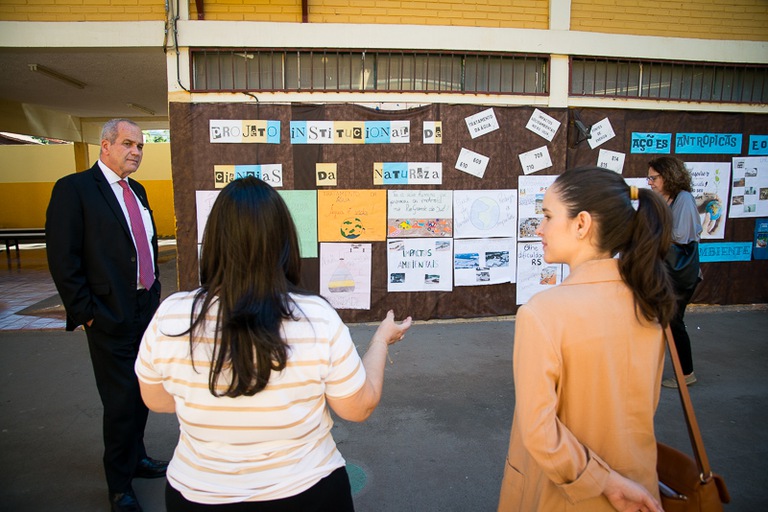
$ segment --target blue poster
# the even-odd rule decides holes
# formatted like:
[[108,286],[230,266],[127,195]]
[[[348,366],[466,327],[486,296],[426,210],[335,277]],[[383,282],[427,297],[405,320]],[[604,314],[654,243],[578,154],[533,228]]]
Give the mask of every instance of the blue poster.
[[669,154],[671,151],[671,145],[672,133],[654,133],[632,132],[631,137],[631,153],[658,154]]
[[723,262],[746,261],[750,261],[752,252],[752,242],[725,242],[723,243],[708,243],[699,245],[699,250],[700,262],[704,263],[711,262]]
[[768,135],[750,135],[748,147],[748,155],[768,155]]
[[753,250],[753,259],[758,260],[764,260],[768,259],[768,218],[756,218],[755,235]]
[[712,133],[676,133],[675,153],[682,154],[741,154],[742,134]]

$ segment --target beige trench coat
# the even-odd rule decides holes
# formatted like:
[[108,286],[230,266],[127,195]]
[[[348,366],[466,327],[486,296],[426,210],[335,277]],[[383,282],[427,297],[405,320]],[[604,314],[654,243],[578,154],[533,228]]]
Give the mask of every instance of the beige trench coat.
[[608,474],[612,470],[640,483],[658,498],[655,438],[653,420],[659,397],[665,347],[659,323],[638,320],[635,315],[631,290],[621,280],[616,259],[589,261],[571,273],[561,285],[538,294],[517,311],[513,364],[516,400],[508,455],[504,473],[498,510],[502,512],[614,511],[602,494]]

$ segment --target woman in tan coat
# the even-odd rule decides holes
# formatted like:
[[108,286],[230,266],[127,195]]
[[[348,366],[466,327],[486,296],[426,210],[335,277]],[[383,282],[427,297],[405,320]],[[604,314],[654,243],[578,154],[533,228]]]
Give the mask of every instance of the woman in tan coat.
[[653,419],[659,398],[664,352],[663,327],[674,313],[675,297],[662,260],[672,237],[669,210],[653,191],[628,186],[617,173],[597,168],[566,170],[547,191],[543,203],[545,217],[537,231],[542,238],[545,262],[568,264],[571,273],[561,285],[536,295],[517,312],[514,351],[515,410],[498,511],[518,511],[647,511],[660,512]]

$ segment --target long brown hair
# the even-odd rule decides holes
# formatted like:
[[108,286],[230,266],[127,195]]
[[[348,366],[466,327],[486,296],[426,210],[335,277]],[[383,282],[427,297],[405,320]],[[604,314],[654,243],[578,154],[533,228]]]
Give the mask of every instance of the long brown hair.
[[557,178],[553,186],[560,199],[566,207],[569,217],[574,218],[582,211],[590,212],[597,226],[596,242],[600,250],[609,252],[613,256],[618,255],[620,275],[633,292],[636,308],[647,321],[656,319],[663,325],[667,325],[675,310],[675,297],[671,281],[663,261],[671,242],[672,222],[670,210],[659,195],[647,189],[638,189],[639,202],[637,211],[633,207],[630,195],[630,188],[621,176],[612,171],[596,167],[585,167],[566,171]]
[[[248,177],[233,181],[220,192],[210,213],[204,232],[200,265],[201,287],[195,297],[191,315],[190,346],[192,350],[198,335],[206,329],[207,315],[215,303],[218,307],[208,389],[215,396],[252,396],[266,387],[272,371],[280,371],[285,368],[288,356],[288,347],[280,334],[283,319],[291,318],[294,305],[289,293],[306,293],[299,288],[301,260],[296,230],[287,206],[281,197],[271,186],[256,178]],[[216,391],[220,376],[228,373],[229,378],[224,392]]]

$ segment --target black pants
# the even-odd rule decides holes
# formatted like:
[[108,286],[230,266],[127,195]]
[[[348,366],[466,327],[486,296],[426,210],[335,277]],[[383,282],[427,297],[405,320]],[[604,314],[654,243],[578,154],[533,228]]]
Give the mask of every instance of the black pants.
[[91,327],[86,327],[86,331],[95,378],[103,408],[104,467],[109,491],[113,493],[125,492],[131,488],[131,481],[138,461],[147,455],[143,440],[148,411],[142,399],[134,367],[141,338],[158,305],[158,300],[155,293],[141,290],[138,295],[134,320],[119,334],[106,333],[98,328],[98,321]]
[[276,500],[248,502],[215,505],[195,503],[185,499],[181,493],[166,483],[166,512],[209,512],[213,510],[224,512],[354,512],[354,508],[348,476],[345,468],[341,467],[336,470],[313,486],[300,494],[290,497]]
[[693,367],[691,343],[684,320],[685,311],[696,289],[696,285],[691,288],[683,292],[678,291],[677,310],[675,315],[670,322],[670,327],[675,343],[684,375],[689,375],[694,371]]

